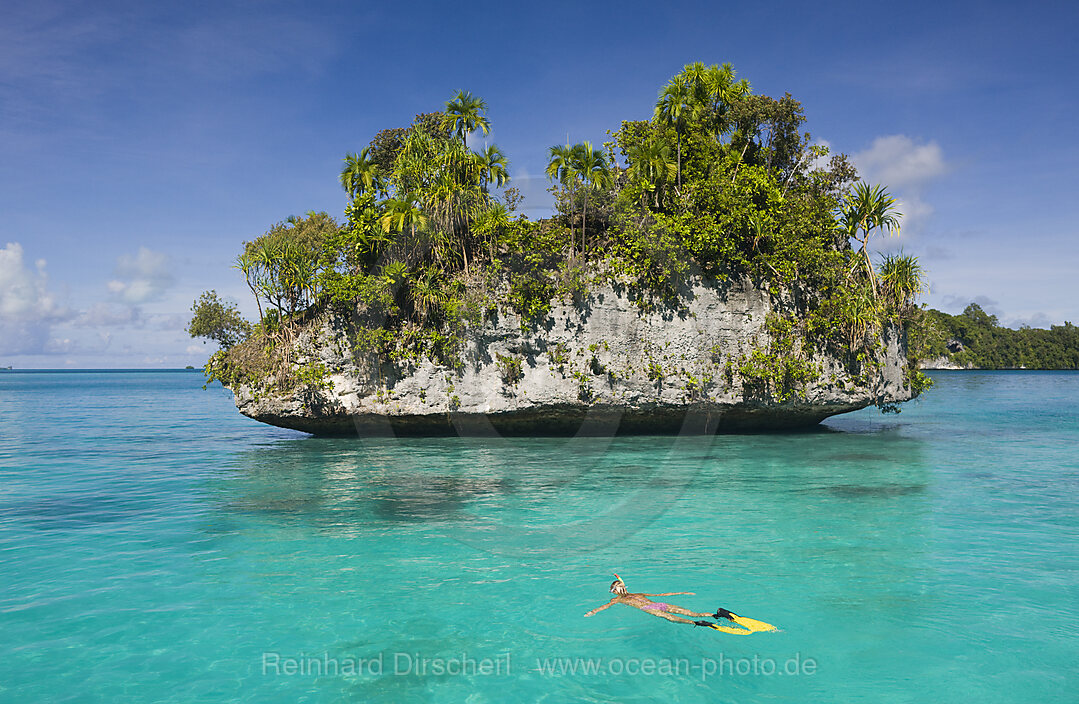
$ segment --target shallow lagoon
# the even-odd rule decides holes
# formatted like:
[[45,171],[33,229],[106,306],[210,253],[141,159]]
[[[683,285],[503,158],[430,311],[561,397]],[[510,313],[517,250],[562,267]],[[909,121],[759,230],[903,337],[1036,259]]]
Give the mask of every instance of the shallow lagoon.
[[[707,438],[324,440],[270,428],[239,416],[222,388],[203,391],[199,373],[31,373],[0,374],[0,698],[14,701],[462,701],[877,701],[1065,701],[1079,698],[1079,452],[1079,373],[935,372],[936,388],[895,416],[869,410],[829,420],[818,432]],[[779,625],[782,632],[741,638],[672,624],[620,606],[584,620],[582,613],[604,602],[614,570],[636,591],[697,591],[668,601],[704,611],[720,606]]]

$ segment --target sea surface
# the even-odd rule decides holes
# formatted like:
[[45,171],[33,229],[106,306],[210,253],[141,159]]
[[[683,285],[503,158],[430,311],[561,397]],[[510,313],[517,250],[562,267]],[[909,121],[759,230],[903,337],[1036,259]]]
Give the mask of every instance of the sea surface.
[[[0,702],[509,702],[1045,702],[1079,702],[1079,373],[934,372],[935,388],[894,416],[872,409],[831,419],[818,430],[792,434],[598,439],[320,439],[259,424],[236,413],[227,390],[204,386],[199,372],[0,372]],[[621,605],[584,619],[583,613],[606,602],[614,571],[636,592],[696,592],[660,600],[705,612],[720,607],[777,625],[780,631],[743,637],[674,624]]]

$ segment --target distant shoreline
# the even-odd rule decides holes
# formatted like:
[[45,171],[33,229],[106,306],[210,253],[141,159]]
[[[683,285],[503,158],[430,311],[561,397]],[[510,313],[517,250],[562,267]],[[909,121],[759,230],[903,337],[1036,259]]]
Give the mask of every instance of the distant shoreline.
[[990,371],[995,372],[999,371],[1034,372],[1079,372],[1079,369],[1065,368],[1024,368],[1020,367],[996,368],[968,367],[921,367],[922,371],[931,372],[985,372]]

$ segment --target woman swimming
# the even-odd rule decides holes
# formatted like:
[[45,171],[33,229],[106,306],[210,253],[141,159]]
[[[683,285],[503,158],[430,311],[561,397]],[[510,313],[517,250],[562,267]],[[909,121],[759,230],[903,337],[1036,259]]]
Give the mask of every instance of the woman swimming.
[[[654,594],[644,593],[629,593],[621,577],[615,574],[616,579],[611,585],[609,591],[615,595],[609,602],[586,613],[584,617],[589,617],[616,604],[625,604],[670,621],[708,627],[728,633],[740,635],[748,635],[755,632],[776,630],[774,626],[759,621],[738,616],[720,607],[714,614],[693,612],[684,608],[663,602],[652,601],[649,597],[683,595],[694,595],[694,592],[679,592]],[[718,625],[708,621],[682,618],[678,615],[698,618],[707,617],[730,620],[743,628],[735,628]]]

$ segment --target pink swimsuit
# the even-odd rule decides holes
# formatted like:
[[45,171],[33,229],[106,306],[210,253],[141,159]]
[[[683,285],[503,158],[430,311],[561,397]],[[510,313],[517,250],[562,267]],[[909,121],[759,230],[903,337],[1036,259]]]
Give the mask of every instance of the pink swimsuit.
[[660,602],[654,602],[649,604],[642,607],[642,609],[647,610],[657,610],[666,612],[670,606],[668,604]]

